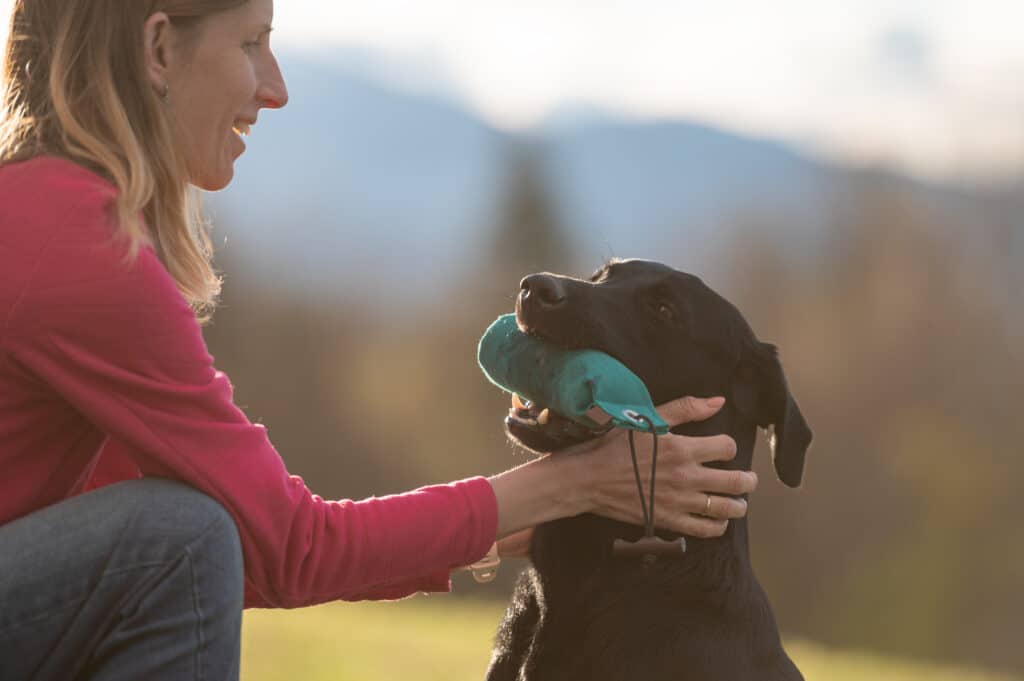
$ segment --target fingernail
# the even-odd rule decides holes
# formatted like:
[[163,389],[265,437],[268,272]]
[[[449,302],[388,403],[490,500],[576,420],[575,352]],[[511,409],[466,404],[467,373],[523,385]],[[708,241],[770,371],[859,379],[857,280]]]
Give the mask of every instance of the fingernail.
[[714,408],[718,408],[722,406],[725,402],[725,398],[720,396],[717,397],[709,398],[706,402],[709,407]]

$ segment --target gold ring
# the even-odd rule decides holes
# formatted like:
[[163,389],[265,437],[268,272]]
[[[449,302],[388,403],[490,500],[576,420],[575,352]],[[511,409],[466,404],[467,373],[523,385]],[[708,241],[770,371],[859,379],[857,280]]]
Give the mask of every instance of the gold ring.
[[710,494],[707,494],[706,497],[707,497],[706,502],[704,515],[711,518],[711,508],[712,498]]

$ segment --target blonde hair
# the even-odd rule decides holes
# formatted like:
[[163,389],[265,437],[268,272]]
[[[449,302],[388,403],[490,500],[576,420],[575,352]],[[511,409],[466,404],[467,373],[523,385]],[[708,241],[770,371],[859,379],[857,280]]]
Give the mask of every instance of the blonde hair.
[[246,4],[247,0],[14,0],[8,41],[0,68],[0,164],[25,160],[41,154],[60,156],[84,166],[113,182],[119,190],[116,208],[119,224],[118,235],[129,241],[128,259],[134,260],[142,243],[151,245],[200,320],[207,321],[220,292],[221,282],[212,265],[212,246],[202,214],[198,191],[190,187],[184,158],[175,142],[164,104],[150,86],[146,72],[143,39],[144,21],[155,12],[164,11],[175,26],[194,38],[205,16]]

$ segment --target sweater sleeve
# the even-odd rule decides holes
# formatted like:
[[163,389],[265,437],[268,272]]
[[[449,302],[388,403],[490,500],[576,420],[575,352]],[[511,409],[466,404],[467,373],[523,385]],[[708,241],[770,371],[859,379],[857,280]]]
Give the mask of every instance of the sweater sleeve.
[[327,501],[312,493],[298,476],[289,475],[261,425],[251,423],[233,402],[230,380],[214,367],[193,313],[151,248],[143,247],[133,265],[124,264],[125,249],[110,241],[110,219],[102,201],[87,201],[44,251],[35,275],[7,326],[14,358],[128,452],[143,475],[179,479],[218,500],[236,519],[245,558],[247,606],[295,607],[338,599],[397,598],[416,591],[449,589],[448,569],[481,559],[496,536],[497,504],[488,480],[479,477],[375,499]]

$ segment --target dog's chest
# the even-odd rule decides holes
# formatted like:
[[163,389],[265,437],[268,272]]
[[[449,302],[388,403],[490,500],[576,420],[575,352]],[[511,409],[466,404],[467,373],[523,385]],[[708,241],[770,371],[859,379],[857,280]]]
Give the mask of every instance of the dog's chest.
[[[533,550],[534,568],[530,588],[539,610],[532,662],[545,672],[535,678],[624,679],[800,679],[799,674],[783,651],[768,601],[748,566],[740,564],[730,551],[691,541],[691,553],[676,559],[664,559],[646,569],[638,558],[612,557],[609,546],[614,537],[639,529],[591,516],[583,516],[547,524],[537,529]],[[588,651],[586,661],[561,656],[556,650]],[[690,661],[685,670],[678,666],[685,659]]]
[[663,603],[666,598],[676,603],[695,605],[703,603],[719,609],[727,609],[732,604],[721,601],[727,597],[744,598],[748,596],[750,574],[749,561],[730,536],[714,540],[688,539],[688,550],[678,556],[663,556],[647,566],[641,557],[614,556],[611,546],[616,539],[636,540],[644,534],[641,528],[588,514],[547,523],[536,529],[530,557],[543,583],[554,598],[601,600],[600,594],[613,593],[636,599],[648,598]]

